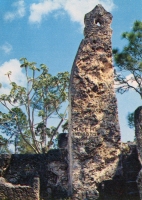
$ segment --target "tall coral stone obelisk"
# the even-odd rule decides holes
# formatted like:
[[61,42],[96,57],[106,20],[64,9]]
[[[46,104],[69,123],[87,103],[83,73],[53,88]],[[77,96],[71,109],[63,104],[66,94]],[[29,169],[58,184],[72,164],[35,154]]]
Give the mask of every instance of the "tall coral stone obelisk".
[[85,39],[83,39],[80,45],[72,68],[69,93],[70,104],[69,119],[69,139],[68,144],[69,148],[70,172],[69,183],[73,200],[79,199],[82,200],[93,200],[98,199],[97,184],[102,182],[103,180],[107,180],[112,178],[116,172],[118,161],[118,156],[120,153],[120,131],[118,119],[117,104],[114,89],[114,84],[112,60],[112,52],[111,41],[112,31],[110,26],[112,19],[112,15],[104,9],[101,5],[97,5],[93,10],[85,15],[85,27],[84,31]]

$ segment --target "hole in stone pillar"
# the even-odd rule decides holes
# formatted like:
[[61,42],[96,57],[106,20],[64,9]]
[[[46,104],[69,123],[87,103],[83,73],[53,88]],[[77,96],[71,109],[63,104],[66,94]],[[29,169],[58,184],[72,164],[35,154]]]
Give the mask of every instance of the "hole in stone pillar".
[[95,20],[95,24],[98,26],[101,26],[101,22],[99,20]]
[[97,26],[101,26],[101,25],[98,21],[97,24],[96,22]]

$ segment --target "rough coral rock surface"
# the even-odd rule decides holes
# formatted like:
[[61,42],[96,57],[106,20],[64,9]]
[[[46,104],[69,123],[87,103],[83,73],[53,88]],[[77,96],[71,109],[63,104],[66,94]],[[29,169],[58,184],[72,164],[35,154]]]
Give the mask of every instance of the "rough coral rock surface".
[[113,74],[114,70],[112,64],[112,55],[111,38],[112,32],[111,27],[112,15],[108,12],[100,5],[98,5],[90,12],[85,15],[85,21],[84,36],[85,36],[80,45],[72,68],[69,95],[70,106],[69,117],[69,139],[68,143],[69,147],[70,173],[70,179],[69,183],[71,189],[72,199],[78,199],[83,200],[88,199],[97,199],[99,195],[96,189],[98,184],[104,180],[108,180],[112,178],[117,170],[118,160],[118,156],[120,153],[120,129],[118,119],[117,103],[114,91],[114,83]]
[[0,200],[36,200],[40,199],[45,200],[50,200],[55,199],[53,200],[65,199],[67,198],[68,184],[68,178],[67,174],[68,168],[67,161],[67,151],[63,149],[55,149],[50,151],[46,154],[21,154],[9,155],[1,154],[0,157]]
[[25,200],[23,199],[28,200],[39,200],[39,178],[35,178],[34,180],[33,187],[28,186],[14,185],[10,183],[7,182],[4,178],[0,177],[0,199],[3,200]]
[[[137,144],[138,157],[142,167],[142,107],[141,105],[140,107],[138,107],[135,111],[134,115],[135,129],[135,133]],[[142,200],[142,168],[141,169],[138,176],[137,181],[138,186],[139,190],[140,198]]]

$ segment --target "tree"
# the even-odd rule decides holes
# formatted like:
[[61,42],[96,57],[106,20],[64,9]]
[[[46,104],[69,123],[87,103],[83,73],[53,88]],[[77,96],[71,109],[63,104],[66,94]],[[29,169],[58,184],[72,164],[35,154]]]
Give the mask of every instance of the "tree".
[[62,126],[62,131],[65,132],[65,131],[68,132],[68,119]]
[[[128,43],[124,47],[121,52],[117,49],[113,49],[113,53],[116,69],[115,67],[115,78],[116,90],[117,92],[122,94],[132,89],[139,94],[142,99],[142,22],[140,21],[135,21],[132,30],[129,32],[124,32],[122,35],[122,39],[126,39]],[[127,120],[129,128],[134,128],[134,113],[128,113]]]
[[[43,153],[47,152],[51,147],[52,149],[53,141],[58,134],[58,130],[60,126],[65,119],[66,115],[66,109],[64,114],[59,114],[62,103],[66,101],[68,96],[67,92],[69,80],[69,72],[59,73],[55,76],[49,74],[47,66],[42,63],[38,69],[35,62],[28,62],[26,58],[22,58],[21,61],[22,62],[21,66],[25,72],[26,80],[26,87],[20,86],[11,80],[11,70],[6,74],[10,82],[11,88],[9,95],[5,94],[0,95],[0,101],[1,105],[7,109],[8,113],[1,112],[0,124],[1,122],[0,128],[8,135],[15,138],[15,146],[19,146],[20,140],[23,140],[30,148],[30,149],[36,153]],[[49,128],[47,123],[49,118],[50,118],[56,115],[60,120],[58,126]]]
[[[14,144],[14,150],[15,154],[19,153],[24,153],[28,152],[29,153],[33,153],[33,152],[32,148],[28,145],[27,144],[24,140],[25,139],[27,140],[30,145],[30,139],[29,141],[30,136],[30,132],[28,131],[27,130],[28,127],[27,118],[26,116],[21,109],[22,108],[14,107],[16,108],[11,108],[11,109],[7,114],[5,113],[0,112],[1,119],[2,123],[0,123],[0,128],[4,136],[5,135],[9,137],[8,141],[7,139],[7,144]],[[22,136],[19,131],[19,127],[20,125],[20,127],[22,134]],[[4,120],[6,119],[7,121]],[[18,124],[19,122],[19,125]]]
[[127,40],[127,44],[120,53],[118,49],[114,49],[113,51],[114,59],[116,67],[115,74],[115,80],[117,87],[117,92],[123,94],[123,93],[132,89],[137,92],[140,96],[142,99],[142,22],[140,21],[135,21],[131,32],[125,32],[122,34],[122,38]]
[[135,127],[134,122],[134,112],[130,113],[128,113],[127,118],[129,128],[133,129]]
[[8,153],[9,155],[10,152],[8,148],[8,143],[6,138],[4,138],[1,134],[0,137],[0,154],[7,154]]

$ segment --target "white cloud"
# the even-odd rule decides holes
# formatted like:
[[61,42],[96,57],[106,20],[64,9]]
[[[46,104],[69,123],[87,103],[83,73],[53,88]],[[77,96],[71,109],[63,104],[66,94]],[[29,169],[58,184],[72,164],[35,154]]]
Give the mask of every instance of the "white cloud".
[[[133,74],[129,74],[129,76],[128,74],[124,80],[131,86],[135,88],[139,87],[138,86],[138,83],[136,82],[134,77]],[[115,86],[114,84],[115,88],[115,89],[119,89],[118,88],[123,86],[123,88],[127,88],[127,84],[123,83],[125,84],[121,84],[117,81],[115,81]],[[139,81],[141,82],[141,78]]]
[[0,47],[1,51],[2,50],[7,54],[9,54],[12,50],[13,49],[12,45],[6,42],[1,46]]
[[39,3],[38,4],[34,3],[30,6],[30,14],[29,21],[32,22],[36,22],[40,23],[43,17],[48,14],[55,10],[60,9],[61,7],[61,1],[59,0],[46,0],[48,1],[43,1]]
[[84,21],[84,15],[88,12],[92,10],[97,4],[102,4],[107,11],[113,11],[111,10],[115,7],[114,6],[113,0],[39,0],[39,3],[35,3],[31,4],[30,9],[30,14],[29,21],[32,23],[39,23],[42,21],[43,17],[56,10],[62,9],[69,15],[71,20],[75,22],[79,22],[83,27]]
[[16,82],[18,85],[25,86],[26,80],[26,78],[23,72],[22,73],[22,68],[20,68],[20,62],[16,59],[12,59],[8,61],[3,63],[0,67],[0,83],[2,84],[2,88],[0,90],[0,94],[8,94],[10,90],[11,86],[10,86],[8,77],[5,74],[10,71],[13,73],[10,76],[10,78],[12,82]]
[[84,23],[84,15],[89,12],[98,4],[102,4],[102,5],[107,11],[111,11],[113,9],[114,5],[112,0],[106,0],[108,1],[102,0],[67,0],[64,8],[65,10],[69,15],[72,21],[79,22],[83,27]]
[[126,80],[129,84],[130,85],[136,88],[138,87],[138,83],[136,82],[134,77],[133,74],[128,75],[126,76]]
[[20,18],[24,17],[25,13],[25,7],[24,0],[20,0],[15,2],[11,5],[15,8],[17,9],[11,12],[7,12],[4,16],[4,19],[7,21],[11,21],[18,17],[19,18]]

